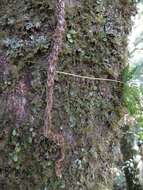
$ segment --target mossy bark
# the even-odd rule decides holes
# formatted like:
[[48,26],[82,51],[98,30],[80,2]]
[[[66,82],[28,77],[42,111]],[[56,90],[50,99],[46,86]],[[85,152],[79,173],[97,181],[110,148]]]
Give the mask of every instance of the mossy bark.
[[[63,135],[65,140],[65,159],[62,168],[62,179],[56,178],[54,166],[56,161],[60,156],[60,147],[49,139],[44,138],[41,131],[44,123],[44,119],[46,84],[47,56],[50,52],[50,47],[52,44],[52,35],[56,24],[56,20],[54,15],[55,1],[40,0],[7,0],[0,4],[0,23],[1,27],[0,36],[1,41],[0,60],[0,71],[2,74],[0,88],[1,97],[0,101],[2,109],[0,115],[0,125],[1,129],[0,144],[0,168],[1,172],[0,179],[0,188],[8,190],[20,189],[25,190],[35,190],[42,189],[55,190],[59,189],[72,190],[112,190],[112,171],[111,173],[113,155],[112,146],[115,141],[119,130],[118,122],[122,114],[122,84],[114,82],[91,80],[57,74],[55,81],[53,117],[53,127],[58,133]],[[130,29],[130,17],[134,10],[133,3],[127,1],[115,0],[82,0],[80,1],[66,1],[66,31],[63,48],[60,56],[57,70],[81,75],[111,79],[120,80],[122,71],[126,64],[127,48],[127,36]]]

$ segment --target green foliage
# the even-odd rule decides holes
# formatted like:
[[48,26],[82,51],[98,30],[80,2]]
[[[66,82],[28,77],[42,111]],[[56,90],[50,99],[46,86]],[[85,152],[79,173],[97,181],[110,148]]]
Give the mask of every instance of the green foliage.
[[135,67],[132,68],[128,66],[124,69],[123,74],[123,78],[126,83],[124,86],[123,90],[124,94],[123,99],[124,97],[124,102],[126,106],[127,107],[130,114],[135,117],[135,118],[138,123],[138,129],[136,133],[137,137],[139,140],[143,140],[143,106],[142,102],[143,92],[142,75],[143,71],[143,64],[140,64]]
[[135,115],[136,115],[138,111],[141,107],[139,98],[140,96],[139,97],[140,92],[139,88],[135,86],[131,86],[125,85],[124,88],[124,100],[127,107],[130,113],[130,114]]

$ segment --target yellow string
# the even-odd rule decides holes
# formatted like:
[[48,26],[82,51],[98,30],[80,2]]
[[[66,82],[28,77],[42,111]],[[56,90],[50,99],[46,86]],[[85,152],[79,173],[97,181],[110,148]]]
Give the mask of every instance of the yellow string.
[[123,85],[124,82],[118,80],[112,79],[98,78],[86,76],[79,75],[65,72],[59,71],[57,71],[55,72],[59,74],[71,76],[84,79],[94,80],[105,81],[111,82],[122,83]]

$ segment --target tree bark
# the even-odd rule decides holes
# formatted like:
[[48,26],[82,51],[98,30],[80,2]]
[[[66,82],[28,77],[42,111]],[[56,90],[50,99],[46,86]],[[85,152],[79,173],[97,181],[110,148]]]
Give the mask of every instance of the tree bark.
[[[119,128],[118,122],[122,115],[122,92],[121,73],[126,64],[127,50],[127,36],[130,30],[131,22],[131,16],[135,9],[133,3],[127,0],[123,1],[119,0],[94,0],[66,1],[66,30],[63,42],[62,52],[57,60],[58,64],[53,96],[52,125],[52,130],[64,138],[64,159],[61,170],[62,178],[56,175],[55,166],[57,162],[62,156],[62,150],[59,142],[50,137],[50,133],[45,137],[42,132],[44,125],[44,114],[47,103],[46,94],[46,86],[48,62],[47,57],[50,53],[54,43],[53,34],[58,23],[55,11],[57,1],[41,0],[14,0],[16,1],[7,0],[0,4],[0,22],[1,28],[0,37],[1,41],[0,46],[0,70],[1,74],[0,94],[1,92],[0,102],[2,109],[0,113],[0,124],[1,129],[0,136],[0,189],[13,190],[11,189],[34,190],[44,189],[52,190],[63,189],[68,190],[112,190],[112,166],[113,156],[112,145],[117,141]],[[97,80],[91,80],[91,78],[102,78]],[[76,75],[85,76],[83,78]],[[76,76],[70,76],[71,73]]]

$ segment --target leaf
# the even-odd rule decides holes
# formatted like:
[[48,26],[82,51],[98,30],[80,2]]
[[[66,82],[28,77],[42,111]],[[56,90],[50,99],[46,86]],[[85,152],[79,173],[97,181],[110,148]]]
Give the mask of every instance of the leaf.
[[16,136],[17,133],[15,129],[12,131],[12,135],[15,136]]
[[17,162],[18,160],[18,159],[17,155],[14,155],[13,158],[14,162]]
[[73,43],[73,39],[69,39],[67,40],[71,43]]
[[69,32],[71,33],[69,34],[75,35],[77,32],[73,29],[72,28]]
[[71,39],[72,38],[71,34],[68,33],[67,36],[68,39]]
[[20,146],[19,148],[17,145],[15,149],[16,153],[19,153],[21,150]]
[[28,141],[31,145],[32,141],[32,137],[29,137],[28,140]]

